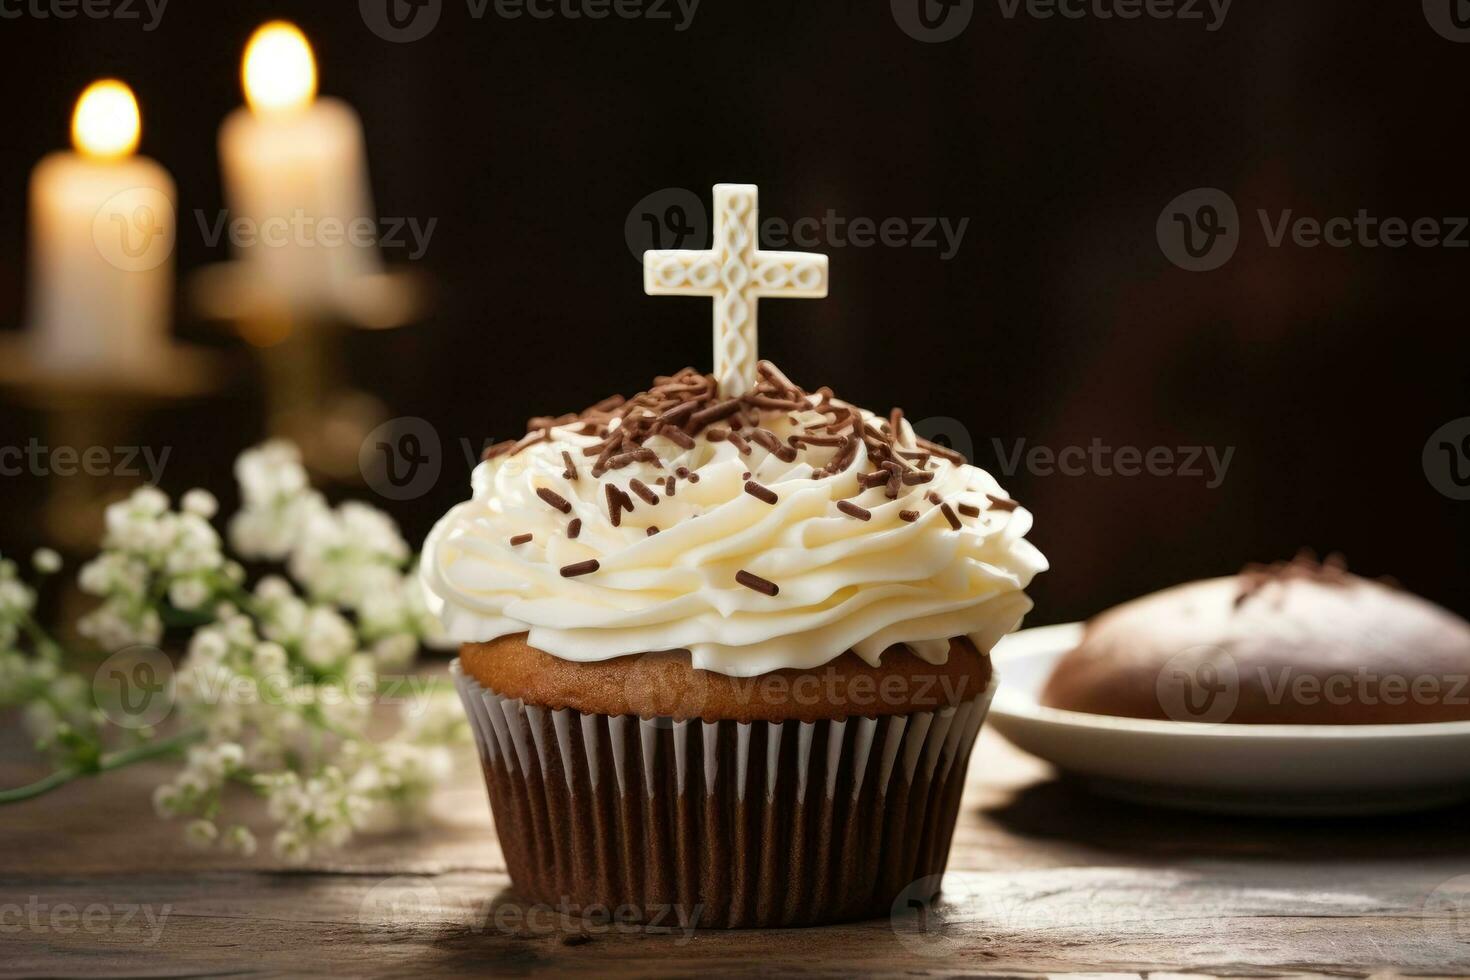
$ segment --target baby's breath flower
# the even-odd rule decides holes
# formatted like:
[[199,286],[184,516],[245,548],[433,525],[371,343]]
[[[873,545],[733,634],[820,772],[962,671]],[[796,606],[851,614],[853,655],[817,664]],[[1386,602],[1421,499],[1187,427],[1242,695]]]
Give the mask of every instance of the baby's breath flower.
[[243,499],[243,507],[230,522],[230,538],[237,551],[247,558],[277,560],[287,557],[298,540],[303,526],[327,507],[321,496],[311,489],[298,451],[291,443],[272,441],[241,454],[234,467]]
[[124,503],[126,508],[144,516],[156,516],[162,514],[168,510],[170,502],[168,496],[155,486],[151,485],[145,485],[136,489]]
[[34,701],[27,705],[22,714],[22,724],[30,735],[38,742],[49,742],[58,732],[62,722],[54,707],[46,701]]
[[287,651],[279,643],[267,641],[255,645],[252,652],[253,669],[258,673],[264,675],[284,674],[288,667],[288,658]]
[[174,580],[169,587],[169,601],[177,609],[188,611],[197,609],[207,601],[212,591],[204,580],[196,577],[182,577]]
[[175,781],[175,785],[182,797],[189,798],[202,796],[211,788],[208,780],[197,771],[191,768],[180,774]]
[[244,758],[244,750],[241,745],[231,742],[226,742],[215,746],[214,753],[216,762],[224,773],[228,775],[238,770],[243,762]]
[[11,577],[0,577],[0,619],[13,622],[22,619],[31,612],[34,607],[36,597],[34,592],[18,579]]
[[218,837],[218,829],[214,823],[205,819],[196,819],[190,821],[185,827],[185,841],[192,847],[199,849],[206,849],[213,845]]
[[29,661],[18,651],[0,651],[0,705],[10,705],[19,701],[26,691],[31,674]]
[[295,598],[295,592],[288,581],[279,575],[267,575],[258,582],[255,589],[255,597],[263,603],[272,604]]
[[[100,601],[76,624],[79,631],[105,650],[162,642],[165,617],[173,628],[191,630],[173,682],[180,714],[199,736],[171,780],[155,789],[151,804],[161,818],[181,818],[186,843],[250,855],[258,848],[255,830],[229,817],[237,783],[255,786],[264,796],[274,852],[283,860],[299,864],[315,850],[342,847],[381,810],[408,817],[421,812],[431,791],[449,776],[449,746],[465,741],[464,716],[443,714],[439,698],[413,698],[396,735],[369,732],[383,668],[404,669],[437,628],[410,567],[411,551],[390,516],[364,503],[331,505],[311,487],[298,449],[276,441],[244,452],[235,465],[243,507],[225,522],[233,556],[211,523],[220,508],[214,495],[198,488],[183,495],[176,510],[161,489],[146,485],[106,509],[102,552],[77,570],[78,585]],[[27,638],[35,597],[11,560],[0,560],[0,704],[19,704],[25,726],[42,742],[64,747],[95,722],[88,679],[64,672],[55,648],[28,658],[16,646]],[[246,570],[236,558],[281,561],[294,582],[281,575],[264,576],[249,593]],[[60,557],[44,548],[31,558],[38,574],[58,570]]]
[[45,575],[54,574],[62,568],[62,559],[58,552],[50,548],[43,548],[36,549],[32,556],[32,565],[38,573]]
[[401,579],[401,570],[408,561],[410,552],[393,521],[383,512],[361,502],[346,502],[335,510],[316,513],[304,526],[302,535],[291,556],[289,567],[293,576],[305,585],[315,599],[355,607],[372,594],[396,587]]
[[227,829],[221,839],[222,846],[226,851],[239,854],[246,857],[253,856],[257,849],[257,842],[255,837],[249,829],[242,825],[234,825]]
[[163,636],[163,623],[158,611],[150,607],[140,607],[120,596],[107,600],[95,610],[79,619],[77,626],[79,634],[92,640],[105,651],[115,651],[131,645],[155,645]]
[[273,840],[273,851],[278,858],[290,864],[300,864],[305,862],[310,854],[310,849],[299,833],[289,830],[282,830],[277,832]]
[[190,659],[197,665],[203,663],[218,663],[229,653],[230,643],[223,631],[216,627],[207,627],[197,631],[192,637],[188,651]]
[[207,520],[213,518],[218,510],[218,502],[215,496],[206,490],[199,488],[194,488],[185,493],[181,500],[181,508],[186,512]]
[[356,636],[351,626],[343,616],[327,606],[312,607],[301,625],[300,633],[294,638],[300,653],[307,663],[320,670],[329,670],[337,666],[356,649]]
[[152,795],[152,801],[155,812],[159,817],[167,819],[178,815],[181,795],[180,791],[175,785],[166,783],[156,787]]

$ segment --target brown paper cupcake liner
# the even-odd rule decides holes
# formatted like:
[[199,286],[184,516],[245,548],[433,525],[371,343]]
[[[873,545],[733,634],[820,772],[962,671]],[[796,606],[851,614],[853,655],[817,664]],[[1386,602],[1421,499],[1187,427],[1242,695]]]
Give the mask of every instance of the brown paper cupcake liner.
[[576,910],[594,909],[669,925],[731,927],[807,925],[887,915],[896,897],[915,882],[943,872],[955,827],[969,756],[995,689],[995,681],[977,698],[943,710],[832,721],[738,722],[584,714],[572,709],[549,709],[500,696],[464,673],[456,659],[451,670],[474,731],[497,830],[515,891],[521,899]]

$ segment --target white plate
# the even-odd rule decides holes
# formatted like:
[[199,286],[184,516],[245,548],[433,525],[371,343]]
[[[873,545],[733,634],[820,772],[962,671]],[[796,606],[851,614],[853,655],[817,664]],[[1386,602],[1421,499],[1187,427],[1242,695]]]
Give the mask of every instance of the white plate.
[[1028,629],[1004,638],[992,654],[1001,682],[987,722],[1015,745],[1082,779],[1104,794],[1136,801],[1196,809],[1265,815],[1379,813],[1413,810],[1470,798],[1470,721],[1396,725],[1250,725],[1140,720],[1062,710],[1039,705],[1039,695],[1056,662],[1080,640],[1082,623]]

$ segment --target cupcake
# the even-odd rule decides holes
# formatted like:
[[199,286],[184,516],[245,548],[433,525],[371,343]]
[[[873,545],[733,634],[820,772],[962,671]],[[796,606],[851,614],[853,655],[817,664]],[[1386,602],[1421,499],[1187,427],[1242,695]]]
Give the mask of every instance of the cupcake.
[[944,870],[970,753],[996,683],[987,654],[1032,606],[1023,590],[1046,561],[1024,538],[1032,519],[987,473],[915,433],[898,410],[881,418],[837,398],[828,388],[805,391],[768,362],[760,362],[757,383],[739,396],[723,397],[715,377],[686,368],[630,398],[612,397],[579,414],[532,419],[525,437],[490,447],[472,476],[473,496],[439,521],[424,547],[420,573],[431,604],[462,651],[453,672],[475,730],[493,814],[516,893],[526,899],[580,908],[635,909],[644,920],[727,927],[812,924],[885,914],[903,889]]

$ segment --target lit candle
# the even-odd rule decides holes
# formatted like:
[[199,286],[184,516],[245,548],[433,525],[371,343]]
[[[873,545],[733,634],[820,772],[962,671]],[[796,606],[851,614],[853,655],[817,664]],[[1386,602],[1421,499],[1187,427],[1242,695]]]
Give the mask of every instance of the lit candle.
[[140,114],[131,89],[117,80],[101,80],[88,87],[79,98],[71,124],[75,152],[54,152],[41,160],[32,173],[30,187],[31,327],[35,353],[43,367],[55,371],[130,370],[146,366],[163,346],[172,302],[175,189],[169,173],[155,161],[134,154],[140,135]]
[[356,278],[380,272],[362,129],[358,115],[340,99],[316,98],[317,69],[309,42],[296,26],[276,20],[257,29],[246,48],[241,72],[247,105],[231,113],[220,129],[219,146],[230,216],[231,239],[255,286],[265,295],[293,308],[335,307]]

